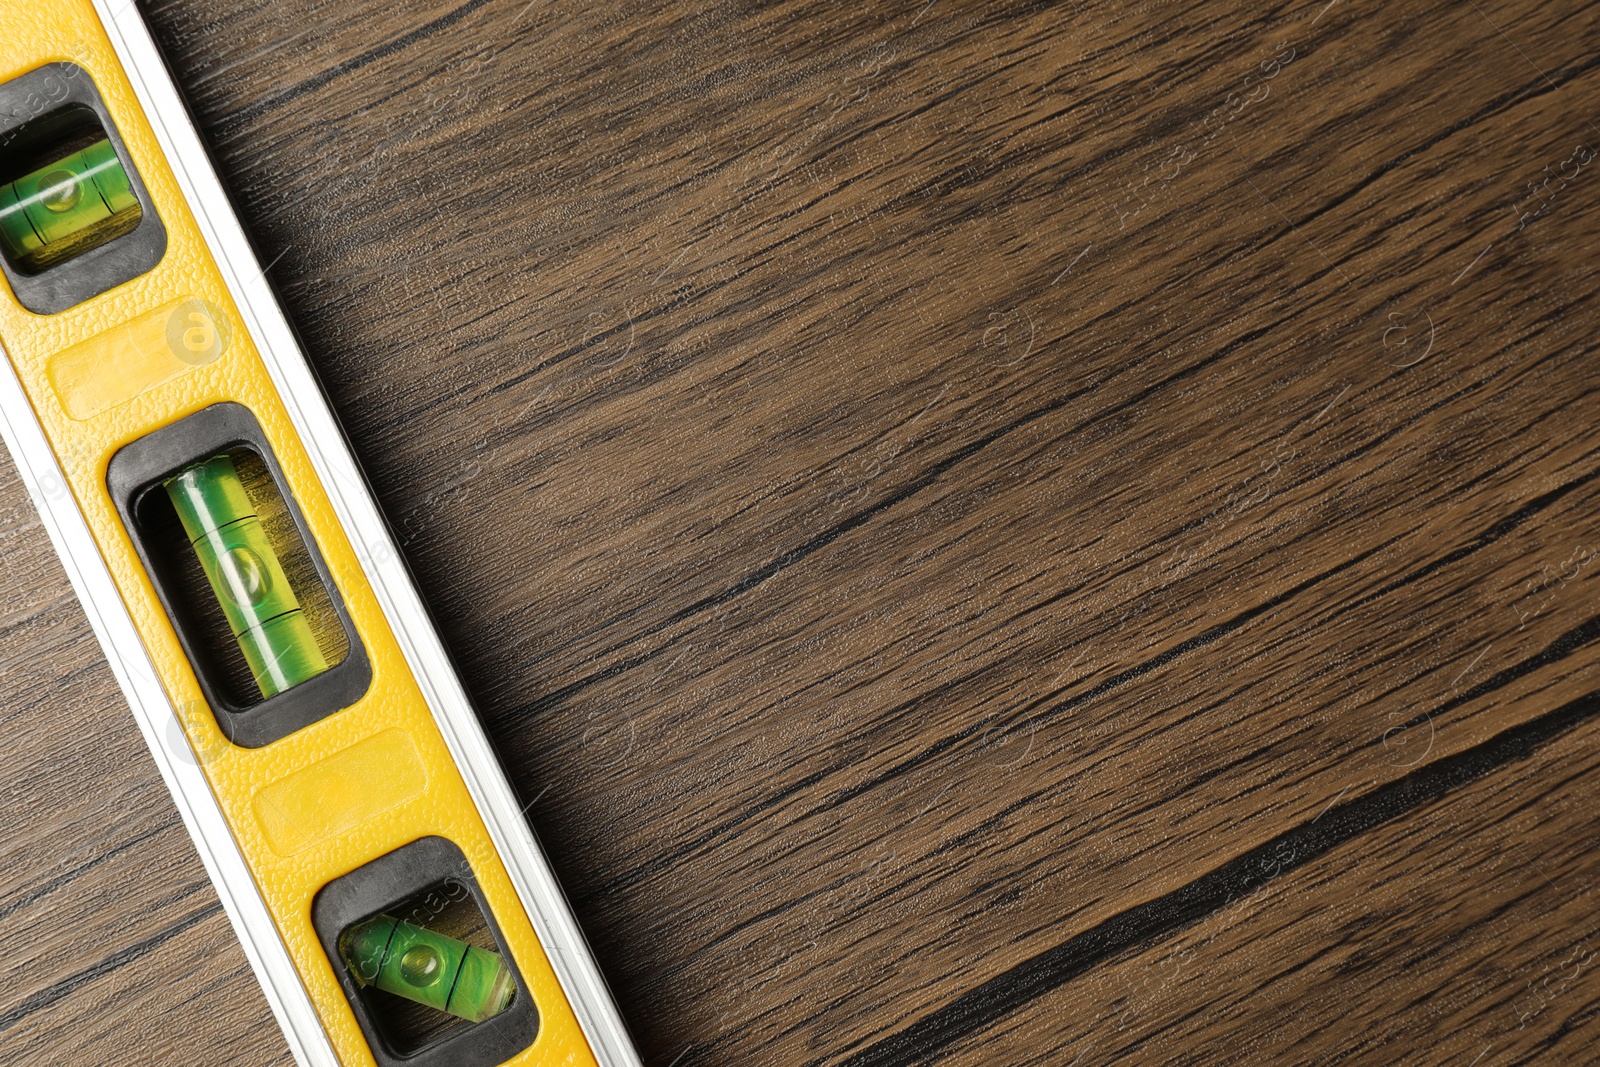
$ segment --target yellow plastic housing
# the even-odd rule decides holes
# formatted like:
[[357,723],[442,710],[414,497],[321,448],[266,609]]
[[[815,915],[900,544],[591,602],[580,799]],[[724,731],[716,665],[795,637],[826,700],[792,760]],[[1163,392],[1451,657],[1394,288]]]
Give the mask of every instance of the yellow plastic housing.
[[[75,62],[92,76],[169,237],[164,258],[148,272],[59,314],[35,316],[0,283],[0,336],[212,788],[342,1064],[357,1067],[376,1063],[311,924],[311,900],[326,883],[412,841],[437,834],[464,851],[539,1011],[537,1041],[509,1064],[592,1065],[596,1062],[459,772],[207,247],[99,19],[88,0],[0,0],[0,82],[57,61]],[[189,414],[225,400],[243,404],[258,418],[371,659],[372,685],[359,702],[274,743],[255,749],[235,747],[222,735],[105,486],[108,461],[120,447]],[[161,328],[139,326],[169,307],[169,315],[222,317],[203,338],[188,317],[177,320],[171,336],[201,339],[168,355],[127,351],[129,323],[159,339]]]

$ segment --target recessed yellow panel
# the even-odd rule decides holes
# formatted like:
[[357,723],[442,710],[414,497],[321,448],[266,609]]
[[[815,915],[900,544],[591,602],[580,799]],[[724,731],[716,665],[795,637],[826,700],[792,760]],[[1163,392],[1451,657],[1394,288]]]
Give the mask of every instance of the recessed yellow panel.
[[157,387],[198,366],[213,362],[226,352],[231,331],[225,316],[206,300],[190,297],[147,312],[56,353],[49,361],[49,377],[59,401],[73,419],[84,420]]
[[258,790],[252,806],[270,847],[281,856],[292,857],[323,841],[353,829],[425,793],[429,774],[408,733],[390,728]]

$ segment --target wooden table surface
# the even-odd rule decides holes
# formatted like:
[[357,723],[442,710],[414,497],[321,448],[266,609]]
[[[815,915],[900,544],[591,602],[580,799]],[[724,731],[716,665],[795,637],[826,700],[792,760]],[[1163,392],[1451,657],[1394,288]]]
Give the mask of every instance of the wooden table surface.
[[[649,1065],[1600,1064],[1600,613],[1596,242],[1600,224],[1600,7],[1566,0],[1112,3],[548,3],[541,0],[159,0],[143,7],[371,479]],[[0,468],[0,1063],[36,1065],[287,1064],[288,1052],[14,471]]]

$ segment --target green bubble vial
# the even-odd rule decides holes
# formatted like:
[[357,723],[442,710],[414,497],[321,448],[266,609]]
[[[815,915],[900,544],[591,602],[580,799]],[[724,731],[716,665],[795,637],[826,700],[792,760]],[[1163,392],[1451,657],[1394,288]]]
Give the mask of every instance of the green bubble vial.
[[511,1004],[516,988],[510,970],[498,954],[389,915],[381,915],[348,928],[340,937],[339,950],[352,976],[363,986],[370,986],[474,1023],[499,1015]]
[[32,171],[0,187],[0,241],[9,257],[23,270],[34,274],[134,229],[143,212],[127,175],[109,139],[102,138],[89,146]]
[[185,468],[165,483],[166,490],[263,697],[269,698],[328,670],[328,664],[230,457],[220,454]]

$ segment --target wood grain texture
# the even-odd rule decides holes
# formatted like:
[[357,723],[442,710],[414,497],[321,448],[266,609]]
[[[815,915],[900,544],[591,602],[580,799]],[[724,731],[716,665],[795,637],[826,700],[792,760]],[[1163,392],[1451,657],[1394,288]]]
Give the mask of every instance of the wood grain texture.
[[[1575,2],[1242,3],[565,6],[486,0],[415,6],[174,0],[145,9],[591,938],[649,1064],[1277,1062],[1279,1057],[1454,1064],[1463,1050],[1425,1028],[1427,995],[1501,1011],[1520,977],[1586,943],[1582,903],[1558,895],[1497,925],[1473,918],[1508,893],[1493,857],[1514,844],[1584,877],[1600,617],[1592,609],[1600,507],[1594,355],[1600,12]],[[7,601],[46,602],[37,627],[6,630],[0,655],[35,672],[43,700],[98,722],[116,702],[57,569],[6,571]],[[128,754],[118,772],[165,835],[125,844],[131,858],[160,852],[193,895],[167,926],[210,900],[152,773]],[[238,1051],[219,1058],[200,1024],[161,1030],[196,1062],[269,1062],[283,1053],[257,997],[229,987]],[[1227,957],[1124,1025],[1114,990],[1196,942]],[[1377,1053],[1283,1017],[1309,996],[1389,1038]],[[41,837],[97,855],[142,833],[49,816]],[[91,773],[35,753],[16,772],[20,797],[46,772],[89,805],[105,798]],[[1591,1056],[1576,984],[1561,1041],[1496,1047],[1565,1064]],[[196,928],[170,937],[235,976],[239,951]],[[45,883],[17,844],[0,902]],[[70,1031],[71,1009],[51,1001],[27,1013],[32,1034]],[[152,1016],[193,1010],[186,989],[138,989]],[[59,957],[87,969],[107,945],[63,934]],[[32,973],[6,990],[2,1014],[57,979]],[[1266,891],[1295,903],[1239,919],[1237,902]],[[1389,936],[1451,965],[1418,972]],[[48,553],[21,517],[18,552]]]
[[1387,1064],[1412,1061],[1468,1064],[1593,1063],[1600,1054],[1600,986],[1595,903],[1600,724],[1591,722],[1560,745],[1541,751],[1344,845],[1281,879],[1265,880],[1177,935],[1086,974],[988,1031],[963,1039],[942,1061],[950,1064],[1130,1062],[1184,1064],[1195,1062]]

